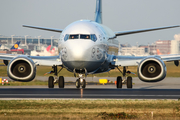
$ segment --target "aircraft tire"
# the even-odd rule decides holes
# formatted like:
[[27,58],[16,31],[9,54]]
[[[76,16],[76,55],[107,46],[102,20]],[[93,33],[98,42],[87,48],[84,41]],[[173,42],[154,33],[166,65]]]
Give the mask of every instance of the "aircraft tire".
[[63,76],[59,76],[58,84],[59,88],[64,88],[64,77]]
[[76,82],[76,88],[80,88],[80,79],[77,79]]
[[48,87],[50,88],[54,88],[54,77],[53,76],[49,76],[48,83]]
[[85,88],[86,86],[86,81],[87,80],[83,79],[82,86],[82,88]]
[[122,88],[122,78],[123,77],[119,76],[117,78],[117,88]]
[[130,88],[131,90],[132,86],[132,78],[133,77],[129,76],[127,78],[127,88]]

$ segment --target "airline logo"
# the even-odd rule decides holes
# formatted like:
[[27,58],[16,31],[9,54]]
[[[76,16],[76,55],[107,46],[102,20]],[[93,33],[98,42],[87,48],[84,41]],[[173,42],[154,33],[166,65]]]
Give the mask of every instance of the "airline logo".
[[11,49],[18,49],[19,45],[21,41],[17,41],[12,47]]
[[15,43],[14,48],[17,49],[19,45],[17,43],[16,45]]

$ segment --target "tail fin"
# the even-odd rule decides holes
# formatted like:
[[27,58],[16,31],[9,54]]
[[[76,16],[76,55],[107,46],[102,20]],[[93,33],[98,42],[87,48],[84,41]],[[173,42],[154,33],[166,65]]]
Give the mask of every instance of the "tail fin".
[[162,54],[158,48],[157,51],[157,55],[162,55]]
[[51,45],[49,45],[46,49],[49,53],[51,46]]
[[17,41],[11,48],[12,49],[18,49],[19,45],[21,41]]
[[53,55],[55,54],[55,48],[54,48],[50,51],[51,55]]
[[96,5],[95,18],[95,22],[102,24],[102,0],[96,0]]

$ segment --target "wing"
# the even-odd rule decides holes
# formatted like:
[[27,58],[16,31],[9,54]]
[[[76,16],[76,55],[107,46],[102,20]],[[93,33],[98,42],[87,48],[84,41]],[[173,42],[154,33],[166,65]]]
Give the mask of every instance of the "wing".
[[45,66],[51,66],[56,65],[61,66],[62,64],[62,62],[60,58],[58,57],[60,56],[29,56],[34,62],[36,65]]
[[121,31],[115,32],[115,35],[118,36],[126,35],[138,33],[146,32],[158,30],[166,29],[173,28],[180,27],[180,25],[174,25],[176,26],[172,26],[160,27],[156,28],[142,29],[137,30],[125,31]]
[[49,28],[36,26],[23,25],[23,27],[25,27],[37,29],[51,31],[56,32],[60,32],[60,34],[63,30],[64,29],[59,29]]
[[138,66],[138,62],[139,64],[141,60],[147,57],[147,56],[140,57],[136,56],[115,56],[114,58],[115,66]]
[[46,66],[51,66],[56,65],[60,66],[62,65],[62,61],[60,60],[59,56],[34,56],[22,55],[8,54],[0,54],[0,59],[3,60],[9,60],[16,59],[16,57],[29,58],[33,60],[35,64],[35,65]]
[[141,57],[135,56],[114,56],[114,62],[115,66],[138,66],[141,61],[146,58],[158,58],[165,62],[178,61],[180,60],[180,54],[172,54],[168,55],[164,55],[156,56],[158,55],[145,56]]

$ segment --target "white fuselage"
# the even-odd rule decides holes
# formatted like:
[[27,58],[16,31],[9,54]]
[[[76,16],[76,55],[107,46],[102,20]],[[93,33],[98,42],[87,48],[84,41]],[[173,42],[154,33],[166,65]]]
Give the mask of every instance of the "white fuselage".
[[[64,67],[66,67],[69,71],[79,73],[83,73],[85,72],[90,73],[94,73],[99,69],[102,69],[102,73],[103,72],[109,70],[108,66],[105,70],[104,66],[103,69],[101,68],[106,64],[106,67],[108,63],[107,59],[108,55],[109,45],[108,40],[113,39],[115,35],[113,31],[106,27],[102,25],[92,21],[88,20],[81,20],[71,24],[64,29],[60,37],[59,46],[59,50]],[[118,44],[117,47],[118,49]]]

